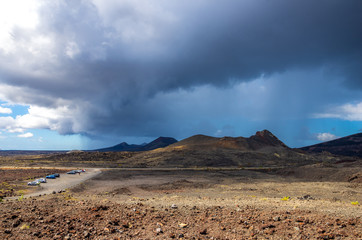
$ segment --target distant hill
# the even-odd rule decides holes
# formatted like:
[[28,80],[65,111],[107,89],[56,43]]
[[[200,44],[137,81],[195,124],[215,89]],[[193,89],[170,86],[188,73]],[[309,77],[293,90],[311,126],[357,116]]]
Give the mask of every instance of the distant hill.
[[61,153],[65,153],[68,151],[56,150],[0,150],[0,156],[7,156],[24,155],[43,155]]
[[224,137],[220,138],[202,135],[196,135],[185,139],[161,149],[157,149],[140,153],[133,156],[128,160],[133,164],[140,167],[168,166],[169,167],[195,167],[193,166],[212,167],[253,167],[266,166],[270,167],[277,166],[295,166],[318,162],[321,161],[312,155],[299,150],[295,150],[288,147],[268,130],[263,130],[248,138],[240,137]]
[[224,137],[220,138],[207,136],[203,135],[196,135],[180,141],[172,145],[172,147],[178,146],[182,146],[190,148],[217,148],[234,149],[246,151],[253,151],[265,148],[275,147],[288,148],[288,147],[268,130],[262,130],[264,131],[259,131],[254,135],[248,138],[240,137]]
[[134,144],[129,144],[125,142],[123,142],[117,145],[108,148],[104,148],[95,150],[95,151],[106,152],[111,152],[130,151],[147,151],[165,147],[169,145],[177,142],[177,140],[173,138],[167,137],[160,137],[147,144],[138,145]]
[[344,137],[330,141],[301,148],[299,149],[312,153],[329,152],[333,154],[345,156],[354,156],[362,158],[362,133],[357,133],[359,134],[356,134]]
[[147,144],[142,146],[142,150],[140,151],[147,151],[156,149],[161,148],[163,148],[175,143],[178,142],[176,139],[169,137],[160,137],[155,140]]
[[[60,152],[52,155],[50,152],[30,151],[0,151],[0,155],[6,156],[24,154],[44,153],[44,156],[36,156],[36,164],[52,162],[62,164],[68,164],[74,166],[83,166],[85,160],[91,166],[100,166],[107,161],[113,167],[135,168],[140,167],[179,168],[193,168],[197,169],[226,167],[239,168],[256,168],[262,170],[268,171],[275,167],[290,168],[307,165],[334,164],[346,164],[351,167],[361,166],[362,162],[355,157],[361,155],[361,133],[325,143],[299,149],[292,149],[287,146],[268,130],[257,131],[254,135],[247,137],[214,137],[202,135],[197,135],[178,141],[172,138],[161,137],[149,143],[140,145],[123,143],[107,148],[90,151],[78,151]],[[326,152],[327,146],[329,151],[330,149],[339,150],[338,154],[348,154],[348,156],[340,156],[331,154]],[[27,157],[23,158],[15,158],[23,164],[29,164],[29,160],[34,158]],[[6,163],[7,167],[9,164],[7,159],[11,162],[12,158],[2,158]],[[320,145],[325,147],[323,149],[319,148]]]

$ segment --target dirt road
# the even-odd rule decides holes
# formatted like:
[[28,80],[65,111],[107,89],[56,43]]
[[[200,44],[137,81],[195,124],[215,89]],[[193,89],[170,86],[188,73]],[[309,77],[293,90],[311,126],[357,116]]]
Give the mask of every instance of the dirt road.
[[[67,173],[60,174],[60,177],[55,179],[47,179],[47,183],[43,183],[38,186],[39,187],[34,186],[35,191],[29,194],[24,195],[24,197],[29,197],[42,195],[51,193],[54,191],[59,192],[57,191],[65,190],[65,189],[73,187],[83,182],[96,176],[101,173],[101,170],[96,168],[91,168],[86,171],[87,172],[83,172],[80,174],[65,174]],[[10,199],[14,199],[19,197],[10,197],[12,198],[7,198]]]

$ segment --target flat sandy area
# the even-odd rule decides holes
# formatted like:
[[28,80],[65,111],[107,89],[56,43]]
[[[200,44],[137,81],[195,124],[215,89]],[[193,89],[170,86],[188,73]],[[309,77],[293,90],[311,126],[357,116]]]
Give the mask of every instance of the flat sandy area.
[[[317,210],[323,212],[348,216],[362,216],[361,208],[350,203],[355,201],[362,202],[362,184],[348,181],[319,181],[296,178],[292,176],[283,176],[255,171],[240,170],[220,171],[205,171],[183,170],[174,171],[156,170],[151,171],[123,170],[104,170],[102,173],[72,189],[72,193],[84,196],[101,199],[108,199],[118,202],[133,202],[135,198],[143,199],[146,203],[157,206],[174,204],[183,205],[210,206],[241,206],[250,205],[262,208]],[[283,197],[290,197],[284,201]]]

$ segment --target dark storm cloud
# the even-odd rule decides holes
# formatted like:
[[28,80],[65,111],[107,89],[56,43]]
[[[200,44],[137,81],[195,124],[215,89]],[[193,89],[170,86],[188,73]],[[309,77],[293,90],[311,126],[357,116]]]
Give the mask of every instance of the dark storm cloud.
[[[184,89],[191,90],[196,86],[211,85],[226,88],[238,82],[249,82],[261,76],[268,77],[291,71],[314,71],[321,68],[339,76],[344,86],[362,90],[362,33],[361,22],[362,2],[358,0],[343,1],[327,0],[316,1],[312,0],[298,1],[285,0],[201,1],[190,2],[166,1],[153,2],[111,1],[66,1],[62,2],[44,1],[40,13],[40,24],[35,30],[23,31],[17,28],[13,29],[14,41],[18,47],[14,52],[0,57],[0,82],[27,90],[23,98],[3,93],[9,100],[53,108],[59,105],[59,101],[67,103],[70,111],[74,116],[73,123],[66,117],[67,133],[80,132],[94,134],[103,133],[146,136],[175,133],[180,122],[169,123],[173,111],[169,106],[173,102],[159,102],[158,96]],[[32,44],[36,45],[35,35],[51,39],[41,49],[38,55],[28,49]],[[185,114],[192,118],[194,111],[192,102]],[[19,57],[25,59],[25,64],[19,65]],[[313,88],[313,83],[306,81]],[[64,124],[59,118],[59,125]],[[285,108],[292,108],[287,104]]]
[[[282,72],[291,68],[313,68],[325,65],[343,70],[344,67],[357,70],[360,62],[356,58],[361,57],[361,46],[362,32],[360,27],[362,4],[357,1],[350,2],[330,1],[252,1],[233,2],[229,1],[225,4],[220,6],[214,2],[190,16],[186,14],[186,19],[194,24],[186,25],[187,29],[181,28],[179,34],[182,40],[186,37],[187,44],[177,49],[177,57],[167,65],[168,79],[164,77],[167,86],[193,85],[199,83],[225,84],[231,79],[238,79],[249,80],[264,74],[272,74],[276,72]],[[347,80],[360,82],[361,77],[358,71],[352,71],[356,76]]]

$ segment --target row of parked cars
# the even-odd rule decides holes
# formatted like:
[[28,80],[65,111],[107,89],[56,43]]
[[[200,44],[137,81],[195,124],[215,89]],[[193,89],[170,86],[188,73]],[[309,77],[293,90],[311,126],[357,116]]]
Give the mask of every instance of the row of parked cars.
[[[30,186],[36,186],[41,184],[39,183],[46,183],[47,181],[47,179],[55,179],[61,176],[60,175],[59,173],[55,173],[53,174],[48,175],[44,178],[40,178],[30,182],[28,182],[29,187]],[[81,169],[83,170],[72,170],[66,173],[69,174],[74,174],[78,173],[79,174],[86,171],[84,170],[86,169]]]
[[86,169],[81,169],[83,170],[72,170],[66,173],[69,174],[77,174],[78,173],[79,174],[86,171],[84,170]]
[[40,183],[45,183],[48,181],[45,179],[54,179],[61,176],[60,175],[59,173],[53,173],[55,174],[48,175],[44,178],[40,178],[30,182],[28,182],[28,185],[33,186],[40,185]]

